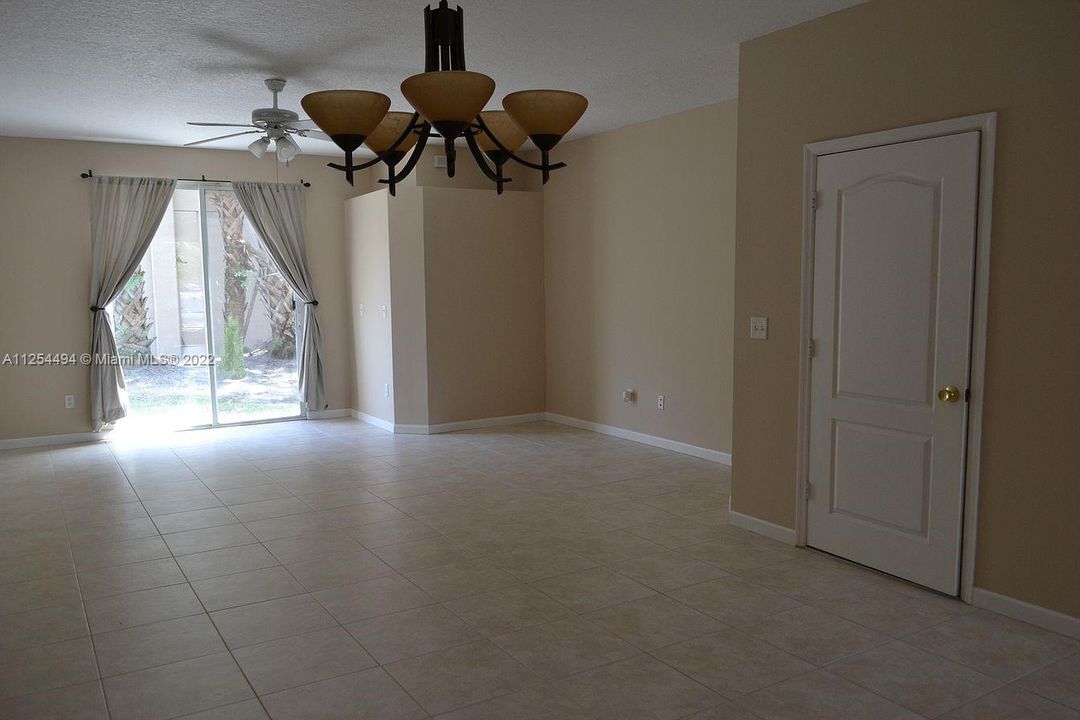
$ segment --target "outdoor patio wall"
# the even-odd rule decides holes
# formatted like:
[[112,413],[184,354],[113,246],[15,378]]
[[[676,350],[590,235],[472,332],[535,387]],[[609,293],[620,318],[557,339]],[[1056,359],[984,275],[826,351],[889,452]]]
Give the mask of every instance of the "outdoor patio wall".
[[[271,156],[258,160],[247,152],[108,143],[0,137],[0,286],[0,359],[6,353],[80,353],[89,351],[90,185],[78,175],[91,167],[96,174],[254,180],[292,182],[302,177],[313,184],[307,191],[308,245],[325,344],[326,385],[330,408],[347,408],[351,406],[350,338],[345,282],[346,278],[342,204],[345,198],[358,192],[344,183],[340,174],[326,168],[327,157],[301,155],[288,166],[278,165]],[[53,365],[44,367],[0,366],[0,440],[89,431],[89,373],[87,367]],[[64,409],[65,394],[75,394],[76,409]]]
[[1080,144],[1075,139],[1080,110],[1080,4],[1074,0],[877,0],[742,44],[740,60],[736,282],[736,327],[746,328],[751,315],[770,316],[769,341],[757,343],[740,330],[735,345],[733,510],[790,528],[794,526],[803,172],[802,148],[806,143],[990,111],[998,112],[990,271],[986,379],[975,585],[981,588],[1080,618],[1080,481],[1080,446],[1075,439],[1080,423],[1080,332],[1078,326],[1080,259]]

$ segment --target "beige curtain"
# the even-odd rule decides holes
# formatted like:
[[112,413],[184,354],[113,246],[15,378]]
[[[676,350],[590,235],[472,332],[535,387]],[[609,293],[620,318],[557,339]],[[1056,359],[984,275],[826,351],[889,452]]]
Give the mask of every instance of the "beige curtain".
[[305,229],[305,200],[301,184],[277,184],[236,181],[232,186],[248,220],[260,236],[266,249],[287,282],[304,303],[303,330],[299,349],[299,400],[305,404],[305,411],[319,411],[327,407],[325,394],[321,331],[319,327],[316,298],[306,254]]
[[92,262],[90,301],[92,317],[91,340],[91,389],[90,402],[92,427],[95,432],[127,415],[128,402],[123,372],[117,360],[117,348],[110,314],[106,308],[119,294],[135,272],[156,232],[172,197],[176,182],[172,179],[94,176],[91,181],[91,240]]

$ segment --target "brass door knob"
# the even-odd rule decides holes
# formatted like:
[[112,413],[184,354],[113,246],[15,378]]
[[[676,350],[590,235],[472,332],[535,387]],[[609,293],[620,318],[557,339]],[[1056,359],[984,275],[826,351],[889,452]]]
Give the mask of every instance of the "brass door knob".
[[940,390],[937,395],[939,400],[943,402],[954,403],[960,401],[961,393],[959,389],[953,386],[947,386]]

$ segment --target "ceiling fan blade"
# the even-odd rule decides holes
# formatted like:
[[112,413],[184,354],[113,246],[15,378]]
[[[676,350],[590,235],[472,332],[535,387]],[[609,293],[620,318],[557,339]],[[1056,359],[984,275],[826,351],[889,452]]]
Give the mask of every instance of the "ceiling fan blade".
[[307,118],[291,121],[290,125],[310,124],[314,124],[315,122],[314,120]]
[[301,137],[321,140],[331,142],[333,142],[332,138],[324,132],[317,130],[302,130],[297,134]]
[[206,139],[185,144],[184,147],[199,145],[242,135],[259,133],[263,132],[260,130],[250,130]]
[[208,126],[231,127],[257,127],[249,123],[247,124],[226,123],[210,122],[189,122],[187,124],[195,126]]

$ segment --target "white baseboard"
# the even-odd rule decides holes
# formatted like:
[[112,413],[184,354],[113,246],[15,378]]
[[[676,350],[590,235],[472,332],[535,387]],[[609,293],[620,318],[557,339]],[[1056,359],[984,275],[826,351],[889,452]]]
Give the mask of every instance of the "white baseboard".
[[389,432],[394,432],[394,425],[392,422],[352,409],[349,412],[352,417]]
[[109,438],[110,432],[104,431],[99,433],[89,432],[51,435],[0,440],[0,450],[4,450],[24,448],[94,442],[102,442]]
[[307,419],[312,420],[331,419],[345,417],[350,417],[351,413],[350,409],[345,408],[343,409],[333,409],[318,411],[309,411],[307,414]]
[[396,434],[421,435],[425,435],[429,434],[429,426],[416,424],[401,424],[394,424],[391,431]]
[[427,426],[429,434],[434,434],[491,427],[544,421],[545,413],[531,413],[516,415],[485,418],[447,423],[436,424]]
[[408,434],[419,435],[438,434],[450,432],[540,421],[544,421],[544,413],[539,413],[485,418],[429,425],[393,423],[352,409],[351,416],[380,428],[396,434]]
[[976,587],[972,591],[972,605],[1067,636],[1080,639],[1080,618],[1075,617]]
[[794,529],[787,528],[755,517],[729,510],[729,523],[733,526],[756,533],[789,545],[796,545],[796,535]]
[[727,453],[626,429],[585,420],[548,412],[543,415],[547,421],[596,432],[607,435],[696,457],[718,463],[727,467],[731,467],[731,455]]

